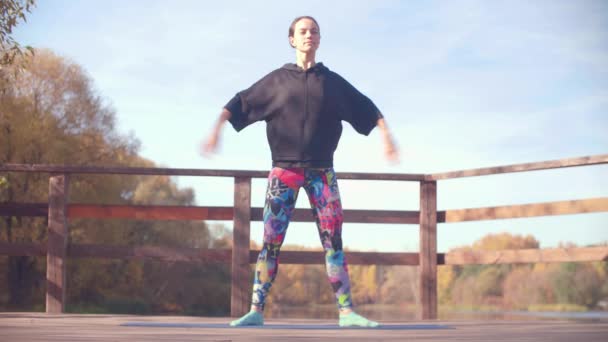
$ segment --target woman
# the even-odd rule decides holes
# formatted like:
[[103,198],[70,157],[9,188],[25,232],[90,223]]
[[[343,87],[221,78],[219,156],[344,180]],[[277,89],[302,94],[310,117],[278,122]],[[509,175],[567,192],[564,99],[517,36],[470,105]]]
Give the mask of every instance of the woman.
[[256,264],[251,311],[239,319],[232,322],[231,326],[254,325],[263,325],[263,311],[266,297],[278,271],[279,253],[296,201],[300,187],[304,187],[308,196],[326,255],[327,273],[337,301],[340,326],[356,326],[375,327],[379,324],[356,314],[353,310],[347,264],[344,257],[341,238],[342,218],[341,200],[333,167],[333,158],[342,130],[341,121],[347,121],[361,134],[368,135],[376,125],[380,128],[387,158],[394,162],[398,162],[398,154],[382,115],[373,103],[339,75],[315,60],[315,55],[320,43],[320,30],[315,18],[304,16],[295,19],[290,26],[288,36],[290,44],[296,51],[296,64],[288,64],[268,74],[249,88],[236,94],[225,106],[212,132],[201,148],[206,156],[216,150],[221,130],[225,122],[229,121],[237,131],[257,121],[266,120],[268,141],[272,152],[273,166],[268,179],[268,187],[264,211],[264,243]]

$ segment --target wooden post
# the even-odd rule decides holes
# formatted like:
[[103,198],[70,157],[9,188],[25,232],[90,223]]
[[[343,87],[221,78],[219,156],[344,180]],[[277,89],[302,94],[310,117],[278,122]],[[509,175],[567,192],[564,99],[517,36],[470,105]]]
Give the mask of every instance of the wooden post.
[[419,273],[420,280],[419,284],[420,298],[421,304],[419,317],[424,320],[431,319],[437,319],[437,188],[436,181],[422,181],[420,184],[420,251],[419,260],[420,264]]
[[67,250],[68,235],[67,206],[68,190],[69,180],[67,175],[55,175],[50,177],[49,184],[48,228],[47,255],[46,312],[56,314],[63,313],[65,309],[66,289],[66,272]]
[[234,218],[233,237],[232,258],[231,281],[231,316],[236,317],[241,316],[248,312],[251,298],[250,290],[253,286],[250,282],[249,244],[250,240],[251,204],[251,177],[235,177],[234,198]]

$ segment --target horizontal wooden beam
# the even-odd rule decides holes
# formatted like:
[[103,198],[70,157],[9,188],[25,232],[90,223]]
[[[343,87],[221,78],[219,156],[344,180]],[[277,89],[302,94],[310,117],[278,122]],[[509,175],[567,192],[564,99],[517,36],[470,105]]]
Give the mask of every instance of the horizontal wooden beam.
[[551,249],[529,249],[513,250],[491,251],[472,250],[454,251],[445,254],[445,265],[452,265],[479,264],[506,264],[529,263],[571,262],[608,261],[608,246],[602,246],[600,247],[555,248]]
[[563,201],[540,203],[480,208],[450,210],[438,212],[438,222],[447,223],[470,221],[521,218],[528,217],[576,214],[599,212],[608,212],[608,197],[590,199]]
[[[102,205],[76,204],[68,204],[68,218],[111,219],[164,220],[233,220],[233,207],[161,206]],[[372,210],[344,210],[344,221],[350,223],[417,224],[419,219],[418,211]],[[27,203],[23,204],[9,203],[0,203],[0,216],[47,216],[48,205],[44,203]],[[310,209],[296,209],[292,218],[292,222],[315,222]],[[263,208],[251,208],[252,221],[263,221]]]
[[0,216],[32,217],[48,217],[48,203],[0,203]]
[[[419,215],[418,211],[375,210],[352,210],[344,209],[343,212],[344,222],[351,223],[370,223],[393,224],[401,223],[404,224],[417,224],[419,220]],[[315,222],[310,209],[295,209],[290,222]],[[252,208],[251,211],[253,221],[263,221],[263,208]]]
[[[366,252],[344,251],[346,260],[349,265],[419,265],[418,253],[388,253]],[[288,250],[280,252],[280,264],[325,264],[325,254],[323,250],[315,251],[291,251]],[[259,251],[250,251],[250,261],[252,264],[256,262]]]
[[[230,249],[207,249],[185,248],[173,248],[157,246],[127,246],[84,244],[70,244],[68,248],[68,256],[76,258],[140,259],[155,259],[165,261],[170,261],[216,263],[230,263],[232,254]],[[418,265],[418,253],[386,253],[345,251],[347,262],[352,265]],[[0,242],[0,255],[19,256],[46,256],[46,244],[38,243],[17,243],[13,244]],[[286,251],[281,251],[280,260],[282,264],[325,264],[324,251]],[[252,250],[249,254],[249,262],[255,264],[260,251]],[[443,255],[438,255],[438,261],[443,262]]]
[[[127,167],[104,167],[82,166],[46,165],[34,164],[2,164],[0,167],[0,172],[25,172],[48,173],[83,174],[112,174],[135,175],[154,175],[179,176],[231,177],[268,178],[268,171],[236,170],[200,169],[170,168],[149,168]],[[370,173],[337,172],[338,179],[369,180],[404,181],[419,181],[424,180],[425,174]]]
[[337,172],[336,175],[338,180],[364,180],[387,181],[415,181],[419,182],[424,180],[426,176],[423,174],[408,174],[386,173],[367,173],[345,172]]
[[233,207],[227,207],[164,206],[150,205],[144,206],[122,205],[100,205],[70,204],[68,207],[68,218],[120,219],[149,220],[233,220]]
[[[608,198],[594,198],[589,199],[539,203],[479,208],[457,209],[437,212],[437,223],[443,223],[517,218],[604,212],[608,212]],[[68,218],[75,218],[157,220],[233,220],[233,207],[158,206],[100,205],[76,204],[69,204],[68,209]],[[410,224],[419,224],[419,211],[378,210],[344,210],[344,221],[348,223]],[[0,216],[10,216],[47,217],[48,205],[44,203],[0,203]],[[292,222],[315,222],[309,209],[296,209],[292,218]],[[263,221],[263,208],[251,208],[252,221]]]
[[219,177],[238,177],[267,178],[268,171],[235,170],[199,169],[173,168],[155,168],[133,167],[107,167],[85,166],[50,165],[36,164],[4,164],[0,166],[0,172],[18,172],[41,173],[87,174],[106,174],[168,176],[196,176]]
[[[509,250],[497,251],[465,250],[437,254],[437,265],[499,264],[566,262],[608,261],[608,246],[593,247]],[[225,249],[174,248],[154,246],[123,246],[80,244],[73,244],[68,246],[68,256],[78,258],[144,259],[154,259],[166,261],[174,261],[216,263],[229,263],[231,259],[231,250]],[[418,253],[386,253],[345,251],[347,262],[352,265],[418,265]],[[46,244],[40,243],[12,243],[0,242],[0,255],[11,256],[46,256]],[[324,251],[281,251],[280,259],[282,264],[324,264]],[[249,260],[253,265],[256,261],[259,251],[250,251]]]
[[[421,174],[373,173],[347,173],[341,172],[337,173],[338,179],[369,180],[404,181],[428,181],[508,173],[543,170],[570,167],[608,164],[608,154],[597,155],[529,163],[515,164],[493,167],[472,169],[430,174],[426,175]],[[200,169],[170,168],[152,168],[118,167],[71,166],[57,165],[20,164],[1,164],[0,172],[30,172],[78,174],[109,174],[142,175],[191,176],[222,177],[239,177],[266,178],[269,171],[237,170]]]
[[[112,218],[146,220],[233,220],[233,207],[190,207],[168,206],[134,206],[112,205],[94,205],[70,204],[68,210],[68,217],[73,218],[94,218],[103,219]],[[368,210],[344,210],[344,221],[355,223],[410,223],[414,224],[418,222],[418,211],[390,211]],[[296,209],[292,218],[292,222],[315,222],[310,209]],[[252,221],[263,221],[263,208],[251,208]]]
[[14,243],[0,242],[0,255],[9,256],[26,256],[41,257],[46,256],[47,252],[47,247],[46,243]]
[[507,165],[502,166],[483,168],[455,171],[431,174],[426,176],[426,180],[443,180],[457,178],[479,176],[530,171],[544,170],[571,167],[595,165],[604,164],[608,164],[608,154],[598,155],[563,159],[539,162]]
[[[68,204],[68,218],[87,218],[106,219],[110,218],[119,219],[156,220],[232,220],[233,216],[233,207],[207,207],[185,206],[156,206],[152,205],[146,206],[126,205]],[[0,216],[23,216],[34,217],[38,216],[45,217],[48,215],[48,204],[44,203],[0,203]]]

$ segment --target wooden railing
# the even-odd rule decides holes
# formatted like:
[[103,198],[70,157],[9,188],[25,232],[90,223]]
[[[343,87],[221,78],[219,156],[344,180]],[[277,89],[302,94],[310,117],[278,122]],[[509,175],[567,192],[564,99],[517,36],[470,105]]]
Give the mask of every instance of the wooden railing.
[[[63,313],[65,308],[66,258],[71,257],[138,259],[151,258],[170,261],[212,262],[231,263],[231,316],[239,316],[248,310],[250,295],[250,264],[255,263],[259,251],[249,250],[250,221],[262,221],[262,208],[251,208],[251,178],[267,178],[267,171],[211,170],[155,168],[91,167],[42,165],[0,164],[0,172],[29,172],[50,174],[48,203],[0,203],[0,216],[48,216],[48,240],[46,244],[26,243],[0,243],[0,255],[21,256],[47,256],[47,278],[46,311],[50,313]],[[408,181],[420,183],[420,211],[384,210],[344,210],[344,222],[398,224],[419,224],[420,246],[419,253],[348,252],[349,265],[416,265],[420,267],[419,278],[420,305],[419,314],[420,319],[437,319],[437,265],[593,261],[608,260],[608,247],[568,248],[494,251],[458,251],[447,253],[437,253],[437,223],[442,223],[597,212],[608,212],[608,197],[579,200],[442,211],[437,211],[437,181],[455,178],[604,164],[608,164],[608,154],[587,157],[433,174],[409,174],[337,173],[339,179],[363,180]],[[73,174],[169,175],[176,176],[229,177],[234,179],[234,205],[230,207],[210,207],[150,206],[87,204],[69,203],[69,178]],[[68,244],[68,220],[75,218],[93,218],[102,219],[115,218],[145,220],[233,220],[233,250],[209,249],[175,249],[159,246],[120,246]],[[280,262],[290,264],[321,264],[325,263],[323,253],[302,251],[282,251]],[[292,221],[314,222],[309,210],[296,209]]]

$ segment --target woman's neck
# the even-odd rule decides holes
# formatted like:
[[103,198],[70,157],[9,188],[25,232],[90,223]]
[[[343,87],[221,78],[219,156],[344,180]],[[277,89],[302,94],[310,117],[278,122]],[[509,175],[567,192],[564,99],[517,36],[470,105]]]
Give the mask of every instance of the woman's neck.
[[305,53],[300,51],[296,51],[296,64],[300,67],[305,70],[307,70],[311,68],[316,64],[315,60],[315,56],[314,52],[312,53]]

